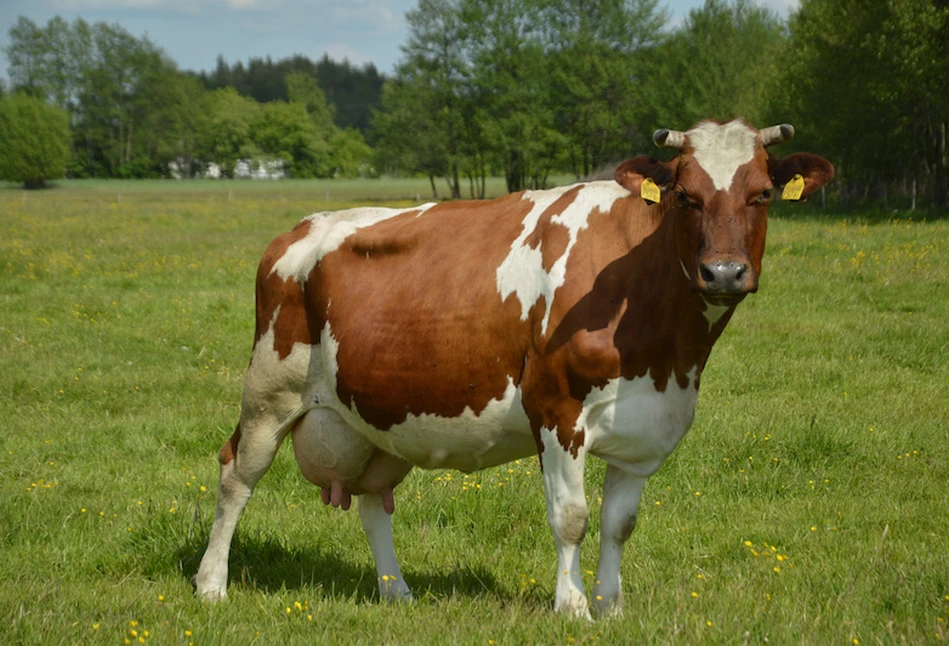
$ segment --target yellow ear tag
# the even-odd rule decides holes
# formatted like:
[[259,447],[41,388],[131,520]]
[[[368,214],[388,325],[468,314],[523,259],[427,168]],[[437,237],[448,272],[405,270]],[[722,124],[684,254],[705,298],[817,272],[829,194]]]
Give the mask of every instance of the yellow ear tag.
[[805,186],[804,180],[801,174],[795,174],[794,176],[785,186],[782,193],[782,200],[797,201],[801,199]]
[[645,178],[641,184],[641,196],[646,202],[653,203],[657,203],[661,201],[660,189],[654,181],[649,178]]

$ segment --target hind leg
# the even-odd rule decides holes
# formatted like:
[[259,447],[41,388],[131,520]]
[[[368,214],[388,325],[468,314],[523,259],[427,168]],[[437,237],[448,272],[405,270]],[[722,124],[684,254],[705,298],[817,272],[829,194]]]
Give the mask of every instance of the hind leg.
[[358,504],[361,521],[372,551],[377,572],[380,597],[387,600],[410,602],[415,600],[401,573],[394,550],[391,514],[385,507],[391,507],[391,490],[387,493],[390,500],[385,502],[381,494],[363,494],[358,496]]
[[380,594],[383,599],[406,601],[412,600],[412,595],[402,576],[394,553],[391,515],[394,511],[393,489],[405,476],[411,468],[410,463],[378,449],[350,426],[334,411],[327,409],[313,409],[294,426],[292,437],[294,452],[301,471],[308,480],[321,487],[323,503],[348,510],[353,495],[357,495],[360,518],[375,560]]
[[252,424],[242,419],[234,434],[225,444],[219,453],[220,467],[220,480],[215,517],[207,548],[193,582],[198,596],[208,600],[218,600],[226,597],[229,552],[231,543],[239,518],[250,497],[257,482],[269,468],[286,432],[276,420],[268,420]]

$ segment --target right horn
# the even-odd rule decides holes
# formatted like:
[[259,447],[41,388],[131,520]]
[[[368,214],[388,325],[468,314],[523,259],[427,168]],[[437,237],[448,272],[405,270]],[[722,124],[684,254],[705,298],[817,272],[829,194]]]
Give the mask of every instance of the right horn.
[[794,127],[789,124],[782,124],[763,129],[759,131],[763,146],[768,146],[788,141],[794,137],[795,131]]

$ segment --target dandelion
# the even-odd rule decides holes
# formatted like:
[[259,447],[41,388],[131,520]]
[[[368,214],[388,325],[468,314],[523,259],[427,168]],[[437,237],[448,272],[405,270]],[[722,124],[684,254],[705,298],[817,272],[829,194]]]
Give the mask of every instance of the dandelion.
[[191,630],[186,630],[185,629],[184,634],[187,637],[191,637],[193,633],[192,632]]
[[698,592],[694,591],[691,593],[692,598],[698,598],[699,594]]
[[773,567],[773,571],[777,574],[780,574],[781,570],[782,569],[778,566],[774,566],[776,567]]
[[706,621],[706,626],[709,627],[711,627],[713,624],[713,622],[709,620]]
[[163,602],[165,599],[164,595],[159,595],[158,597],[158,601],[161,602]]

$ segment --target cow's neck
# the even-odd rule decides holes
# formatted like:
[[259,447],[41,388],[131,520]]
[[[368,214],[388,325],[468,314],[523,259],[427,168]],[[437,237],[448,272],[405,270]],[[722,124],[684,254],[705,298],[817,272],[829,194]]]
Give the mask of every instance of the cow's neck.
[[691,378],[697,388],[699,378],[713,345],[724,329],[734,310],[734,306],[724,309],[712,306],[693,290],[676,250],[674,231],[674,213],[667,210],[653,233],[631,248],[627,255],[617,261],[623,266],[625,301],[625,310],[617,323],[615,341],[621,357],[621,374],[627,378],[641,377],[648,373],[659,390],[665,390],[671,381],[685,388]]

